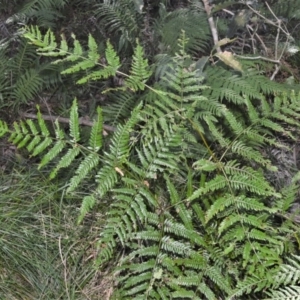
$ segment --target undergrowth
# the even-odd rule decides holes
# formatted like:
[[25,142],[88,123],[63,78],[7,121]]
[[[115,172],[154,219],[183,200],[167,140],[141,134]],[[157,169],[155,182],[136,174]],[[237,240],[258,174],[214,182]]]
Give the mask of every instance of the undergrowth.
[[96,228],[101,227],[101,215],[98,213],[98,221],[91,215],[88,222],[76,227],[79,196],[63,197],[63,189],[55,182],[49,182],[45,174],[37,171],[35,166],[23,165],[23,168],[15,164],[9,173],[0,173],[0,220],[1,224],[0,235],[0,299],[93,299],[97,294],[100,300],[105,296],[105,289],[98,283],[101,283],[99,272],[92,267],[96,245],[90,243],[93,239],[96,243]]
[[108,206],[103,229],[99,231],[96,265],[101,270],[111,267],[116,282],[111,299],[251,299],[255,297],[261,299],[284,297],[291,299],[297,296],[299,277],[299,250],[298,226],[288,212],[295,200],[299,182],[297,175],[289,186],[279,189],[266,179],[266,173],[278,171],[263,151],[265,146],[284,147],[274,136],[277,132],[295,140],[289,126],[299,127],[299,94],[280,85],[276,85],[254,73],[226,71],[227,77],[215,76],[219,80],[210,81],[202,76],[185,49],[187,41],[183,32],[179,41],[179,50],[162,76],[155,84],[151,85],[152,72],[144,56],[143,47],[137,42],[129,75],[120,72],[121,62],[112,46],[108,41],[104,59],[100,59],[95,40],[89,35],[88,49],[84,50],[74,35],[72,48],[64,40],[58,45],[51,30],[43,36],[37,27],[27,28],[24,37],[37,46],[39,55],[56,57],[55,64],[68,63],[63,73],[70,74],[85,71],[84,76],[76,83],[81,84],[120,75],[125,78],[122,86],[102,92],[122,95],[116,105],[121,108],[124,95],[140,98],[127,119],[119,123],[112,134],[107,134],[103,121],[102,109],[98,108],[88,142],[82,144],[77,102],[75,98],[70,111],[69,131],[64,132],[56,121],[53,135],[38,111],[38,123],[28,120],[17,123],[11,128],[4,122],[0,122],[0,135],[9,135],[9,140],[20,148],[25,147],[32,156],[41,156],[40,169],[51,162],[55,165],[49,176],[54,179],[61,170],[72,165],[77,167],[72,177],[67,183],[67,193],[71,195],[92,178],[95,186],[87,196],[83,197],[77,224],[82,223],[87,214],[96,210],[97,204],[105,202]]

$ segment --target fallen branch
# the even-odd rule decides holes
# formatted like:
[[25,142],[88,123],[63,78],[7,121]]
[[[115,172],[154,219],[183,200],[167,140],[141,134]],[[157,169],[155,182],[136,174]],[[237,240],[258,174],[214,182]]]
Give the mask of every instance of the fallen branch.
[[222,52],[220,47],[218,44],[219,41],[217,28],[214,22],[214,20],[212,16],[211,15],[211,9],[210,2],[207,0],[202,0],[204,7],[204,8],[206,12],[208,17],[208,21],[212,35],[214,43],[215,46],[218,53],[220,53]]
[[[70,121],[70,119],[68,118],[57,116],[41,115],[42,119],[46,121],[50,121],[55,122],[56,120],[61,123],[67,123],[67,125]],[[86,119],[87,118],[82,117],[80,118],[79,119],[79,123],[80,125],[91,126],[89,127],[93,126],[94,122]],[[117,129],[115,127],[108,125],[103,124],[103,133],[104,135],[108,135],[107,131],[108,132],[113,132]],[[36,119],[37,119],[37,115],[36,115],[32,113],[22,113],[21,116],[25,118]]]

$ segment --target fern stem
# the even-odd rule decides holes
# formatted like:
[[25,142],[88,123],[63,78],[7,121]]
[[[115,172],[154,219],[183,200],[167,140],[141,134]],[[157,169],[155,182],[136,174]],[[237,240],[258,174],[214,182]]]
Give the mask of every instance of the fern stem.
[[211,156],[216,163],[219,163],[219,161],[214,154],[207,142],[204,136],[197,126],[196,125],[191,119],[188,119],[189,121],[192,125],[195,130],[196,130],[204,144]]

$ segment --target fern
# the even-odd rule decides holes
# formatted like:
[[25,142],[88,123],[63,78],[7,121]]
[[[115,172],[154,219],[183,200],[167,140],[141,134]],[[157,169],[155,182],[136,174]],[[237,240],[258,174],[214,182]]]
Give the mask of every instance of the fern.
[[146,85],[144,85],[151,75],[149,68],[147,59],[143,59],[144,54],[143,49],[138,43],[133,57],[132,68],[130,72],[130,77],[125,82],[129,88],[133,90],[134,91],[140,90],[144,90],[145,86]]
[[[90,80],[98,80],[102,78],[108,78],[117,74],[118,69],[120,66],[120,60],[113,48],[111,44],[108,41],[105,56],[107,65],[102,65],[97,62],[100,60],[100,55],[97,51],[97,44],[93,37],[89,34],[88,47],[89,48],[87,58],[83,57],[83,50],[81,45],[74,35],[72,35],[74,42],[74,49],[69,49],[65,39],[62,39],[59,47],[56,41],[53,32],[49,29],[45,35],[43,36],[38,28],[33,26],[28,28],[24,35],[33,44],[40,47],[37,50],[40,55],[53,57],[60,56],[65,57],[52,62],[55,64],[66,61],[73,62],[72,66],[62,71],[62,74],[69,74],[77,72],[81,70],[89,70],[96,66],[102,66],[101,70],[92,71],[89,75],[83,77],[76,82],[79,84],[83,84]],[[143,58],[144,53],[142,47],[138,44],[137,44],[133,58],[131,74],[127,78],[126,83],[130,89],[134,91],[141,90],[145,88],[144,84],[151,75],[149,69],[147,60]]]
[[143,19],[142,15],[139,10],[139,8],[137,9],[134,1],[127,0],[122,2],[116,1],[105,1],[101,4],[97,4],[95,10],[95,14],[97,18],[100,23],[107,31],[108,35],[114,34],[116,37],[115,45],[117,46],[118,52],[125,50],[131,47],[133,48],[135,43],[136,38],[140,37],[140,31],[142,27]]
[[[31,120],[27,120],[26,122],[14,123],[14,131],[10,131],[5,121],[1,123],[1,135],[9,133],[10,135],[9,140],[15,144],[20,148],[25,147],[30,152],[32,156],[42,155],[47,149],[47,153],[43,155],[40,163],[39,168],[43,167],[48,164],[52,160],[58,157],[61,152],[67,150],[50,174],[50,178],[54,178],[60,169],[70,166],[74,161],[81,151],[86,151],[87,153],[89,149],[81,148],[78,143],[80,138],[79,133],[79,119],[77,111],[77,103],[75,98],[71,109],[70,120],[70,139],[67,138],[62,130],[61,130],[57,121],[54,123],[56,124],[55,133],[56,137],[52,137],[48,128],[40,113],[37,114],[38,120],[38,124],[36,124]],[[101,110],[98,110],[99,116],[97,120],[94,124],[91,130],[90,143],[90,152],[79,165],[75,175],[71,178],[68,190],[69,192],[74,190],[93,168],[97,166],[99,162],[99,157],[97,153],[102,145],[101,139],[98,135],[102,134],[102,125]]]
[[278,270],[269,274],[267,278],[249,278],[243,282],[239,283],[239,285],[234,294],[232,294],[230,298],[239,296],[246,292],[246,293],[250,293],[254,286],[257,292],[263,288],[267,288],[266,295],[269,298],[262,298],[266,300],[269,299],[299,299],[299,257],[295,255],[293,257],[289,257],[286,264],[282,264]]
[[113,188],[117,180],[117,173],[124,177],[123,165],[127,160],[130,153],[130,144],[129,142],[130,138],[130,134],[138,121],[138,117],[141,109],[141,104],[135,108],[130,119],[128,121],[124,126],[119,125],[111,141],[110,152],[106,152],[104,159],[105,163],[104,168],[100,170],[96,176],[97,180],[99,184],[97,190],[100,196],[104,196],[106,192]]
[[200,10],[195,7],[178,9],[172,12],[168,12],[166,7],[162,4],[160,6],[160,16],[157,20],[154,28],[156,33],[157,34],[153,36],[159,40],[163,53],[168,53],[173,56],[180,49],[178,42],[182,30],[186,32],[188,40],[186,47],[186,52],[195,54],[204,51],[208,45],[210,33],[206,17],[203,12],[203,9]]
[[[122,95],[143,99],[137,102],[126,122],[118,125],[113,135],[104,144],[101,133],[103,127],[102,110],[98,109],[98,115],[92,128],[88,144],[81,144],[77,101],[73,102],[70,113],[69,138],[64,134],[56,121],[55,138],[51,135],[39,112],[37,124],[32,121],[15,123],[13,129],[9,129],[6,123],[0,122],[0,134],[9,134],[12,142],[20,147],[26,147],[31,154],[42,156],[41,166],[47,165],[51,160],[55,160],[55,166],[50,176],[54,177],[60,169],[77,163],[77,168],[69,183],[68,193],[72,191],[95,170],[96,187],[83,199],[78,222],[106,196],[110,199],[106,222],[100,234],[98,264],[101,268],[110,263],[116,275],[116,289],[113,297],[120,299],[223,299],[237,297],[247,297],[251,293],[261,298],[270,293],[294,297],[298,280],[297,263],[289,261],[290,265],[280,269],[289,249],[294,249],[297,242],[296,230],[292,222],[283,222],[279,217],[284,216],[294,200],[296,180],[282,191],[278,190],[266,178],[265,173],[277,171],[262,150],[265,145],[281,145],[274,139],[274,133],[293,137],[286,124],[297,125],[299,115],[298,94],[294,92],[285,93],[282,86],[259,81],[259,74],[247,79],[247,75],[232,76],[229,72],[220,70],[223,80],[217,75],[212,78],[204,77],[187,53],[188,40],[183,32],[179,41],[178,51],[154,88],[146,85],[151,74],[141,46],[137,44],[130,75],[119,73],[119,58],[108,43],[105,64],[100,65],[95,43],[90,36],[87,55],[78,40],[74,37],[74,49],[68,49],[64,41],[58,46],[51,31],[42,36],[37,28],[31,28],[26,34],[27,38],[41,49],[40,55],[61,56],[56,62],[68,61],[67,73],[85,71],[89,72],[87,80],[119,75],[126,77]],[[94,68],[100,68],[101,76],[96,75]],[[293,276],[287,277],[287,270],[292,270]],[[120,89],[115,89],[112,93],[118,94]]]
[[105,121],[109,123],[110,124],[116,125],[117,124],[126,118],[131,114],[132,108],[136,106],[136,105],[140,100],[138,96],[134,93],[130,91],[124,90],[119,90],[111,90],[108,94],[110,100],[108,104],[105,106],[103,106],[103,114]]
[[34,0],[30,0],[25,3],[19,10],[17,15],[25,15],[29,18],[36,18],[38,26],[41,26],[53,28],[57,25],[57,19],[62,16],[61,9],[66,5],[67,1],[63,0],[44,0],[40,1]]
[[[17,51],[14,53],[13,58],[9,58],[9,47],[3,47],[0,51],[1,64],[0,68],[1,72],[0,81],[1,88],[0,105],[2,106],[15,106],[17,109],[20,104],[25,104],[32,100],[46,87],[51,87],[56,86],[60,79],[57,67],[51,66],[46,62],[38,62],[36,55],[35,48],[27,43],[25,39],[18,38],[17,42],[18,44]],[[10,99],[10,101],[4,101],[4,99]],[[10,45],[10,41],[8,41],[8,45]]]

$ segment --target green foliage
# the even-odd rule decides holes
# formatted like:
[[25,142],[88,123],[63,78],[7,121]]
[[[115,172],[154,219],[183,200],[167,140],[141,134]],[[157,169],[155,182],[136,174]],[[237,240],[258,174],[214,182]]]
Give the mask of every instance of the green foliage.
[[102,146],[102,123],[101,110],[97,109],[99,114],[92,127],[90,137],[88,148],[83,147],[78,144],[80,140],[80,133],[77,102],[75,98],[71,109],[69,125],[69,132],[70,138],[67,138],[65,134],[61,129],[58,122],[56,120],[55,137],[50,136],[50,130],[41,116],[40,111],[37,115],[38,119],[38,124],[36,124],[31,120],[22,121],[19,123],[15,122],[13,131],[9,130],[7,125],[5,122],[1,122],[1,137],[5,134],[10,133],[9,140],[19,148],[25,147],[32,156],[40,155],[46,151],[39,165],[40,168],[48,164],[58,156],[62,151],[64,153],[50,174],[50,178],[54,178],[60,169],[68,167],[82,151],[86,153],[85,158],[81,161],[75,174],[71,179],[68,189],[70,191],[74,190],[80,183],[99,163],[99,157],[96,155]]
[[[137,44],[132,60],[131,73],[127,75],[119,72],[120,60],[111,45],[107,44],[105,64],[98,64],[100,57],[94,39],[90,36],[86,52],[74,35],[74,48],[70,48],[64,40],[58,46],[50,30],[43,36],[37,27],[32,27],[24,34],[32,43],[38,46],[40,55],[62,57],[54,63],[67,62],[64,73],[88,72],[79,83],[93,79],[97,80],[118,74],[126,77],[124,86],[113,90],[114,95],[125,98],[135,97],[140,99],[125,122],[118,125],[113,135],[104,141],[101,134],[103,126],[102,111],[99,107],[87,146],[81,141],[77,100],[71,107],[68,137],[60,128],[57,121],[54,138],[38,112],[38,125],[29,120],[14,124],[14,129],[10,129],[4,121],[0,123],[0,135],[9,134],[9,140],[19,147],[26,147],[31,154],[42,156],[41,167],[53,160],[55,166],[49,177],[55,177],[60,169],[76,164],[77,168],[69,183],[68,192],[74,191],[89,175],[95,179],[96,187],[83,199],[78,223],[106,196],[110,199],[106,223],[100,234],[99,243],[98,267],[113,266],[116,277],[115,299],[221,299],[253,296],[259,299],[269,295],[296,295],[299,275],[296,271],[299,263],[289,260],[289,268],[283,263],[288,254],[297,254],[297,228],[289,216],[288,211],[295,198],[296,181],[280,191],[267,180],[266,172],[277,172],[262,149],[268,145],[282,146],[275,139],[275,134],[281,134],[293,139],[293,134],[289,130],[290,125],[299,127],[300,95],[255,74],[235,75],[219,67],[207,70],[205,78],[187,53],[188,41],[183,31],[177,51],[153,88],[146,83],[151,75],[141,46]],[[288,277],[287,269],[292,270],[292,276]]]
[[162,4],[160,5],[159,12],[159,16],[157,19],[154,27],[155,31],[154,36],[158,41],[159,47],[163,53],[167,53],[174,55],[179,49],[177,40],[180,38],[181,31],[184,30],[188,38],[186,48],[186,52],[195,54],[204,51],[208,46],[210,35],[210,30],[206,19],[206,15],[201,4],[197,3],[193,3],[189,8],[178,9],[174,11],[168,12],[166,7]]
[[286,299],[291,298],[291,299],[299,297],[300,287],[299,289],[300,267],[300,257],[295,255],[287,259],[287,264],[282,264],[279,271],[274,278],[274,282],[270,291],[265,293],[273,299]]
[[258,290],[265,288],[268,290],[265,293],[268,298],[262,298],[266,300],[269,299],[298,299],[299,293],[299,279],[300,275],[299,270],[299,256],[294,255],[291,257],[287,258],[287,263],[281,264],[278,271],[267,274],[267,277],[263,279],[254,276],[248,278],[244,281],[239,283],[237,288],[235,292],[230,296],[230,300],[233,297],[238,297],[244,294],[249,294],[253,289]]
[[130,71],[130,75],[128,79],[125,82],[129,89],[134,90],[132,91],[144,90],[146,81],[148,80],[151,75],[151,73],[148,66],[148,60],[144,59],[143,60],[144,53],[143,49],[138,43],[134,53],[132,64],[132,68]]
[[68,1],[64,0],[43,0],[39,1],[35,0],[30,0],[23,4],[22,2],[22,7],[18,11],[15,17],[18,18],[24,15],[31,20],[35,20],[37,25],[47,28],[47,27],[54,28],[57,24],[57,20],[63,16],[61,12],[64,7]]
[[13,55],[10,54],[13,41],[7,41],[0,49],[0,57],[1,61],[0,66],[0,107],[7,107],[14,106],[18,108],[20,104],[23,104],[33,100],[43,88],[53,87],[61,80],[56,66],[51,65],[47,62],[41,63],[37,60],[35,48],[27,43],[27,41],[23,38],[18,39],[18,46]]
[[22,166],[15,164],[9,172],[0,174],[0,202],[1,212],[0,216],[1,228],[0,251],[0,299],[67,299],[90,298],[90,294],[96,295],[92,282],[98,271],[92,269],[92,263],[88,258],[91,248],[91,232],[88,237],[83,226],[76,226],[78,200],[81,201],[80,196],[73,195],[71,200],[66,198],[62,201],[57,182],[49,182],[42,172],[38,172],[34,166]]
[[98,21],[103,27],[106,31],[108,36],[113,35],[115,38],[113,42],[118,48],[118,52],[126,50],[131,47],[133,50],[136,38],[139,38],[141,34],[141,30],[143,26],[143,17],[141,13],[140,5],[134,1],[130,0],[118,1],[113,0],[111,1],[105,1],[96,5],[95,10],[95,14]]
[[[45,35],[43,36],[40,30],[36,27],[33,26],[26,29],[24,36],[33,44],[39,47],[37,51],[40,55],[56,57],[57,56],[64,57],[53,62],[55,64],[65,62],[73,62],[72,66],[62,71],[62,74],[70,74],[81,71],[91,72],[88,75],[83,77],[76,82],[79,84],[83,84],[90,80],[98,80],[102,78],[108,78],[117,74],[123,74],[118,72],[120,65],[120,59],[110,43],[108,41],[105,56],[106,64],[100,64],[98,61],[102,58],[98,52],[97,44],[93,37],[89,34],[88,43],[88,48],[87,57],[84,56],[83,49],[80,43],[73,34],[72,37],[74,40],[74,48],[70,50],[65,39],[61,40],[60,46],[57,45],[53,32],[49,29]],[[142,48],[138,43],[133,56],[132,68],[126,82],[127,87],[134,91],[143,90],[145,83],[151,75],[149,69],[147,60],[143,58],[144,53]],[[102,68],[99,70],[93,70],[91,69],[97,66]]]

